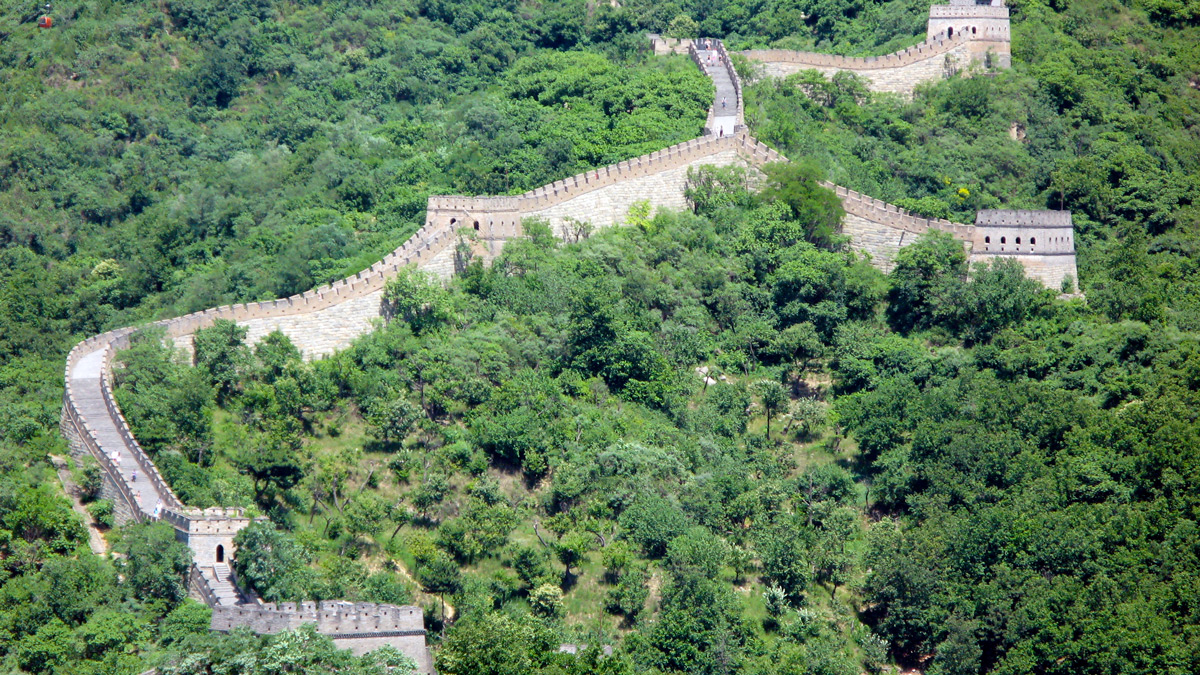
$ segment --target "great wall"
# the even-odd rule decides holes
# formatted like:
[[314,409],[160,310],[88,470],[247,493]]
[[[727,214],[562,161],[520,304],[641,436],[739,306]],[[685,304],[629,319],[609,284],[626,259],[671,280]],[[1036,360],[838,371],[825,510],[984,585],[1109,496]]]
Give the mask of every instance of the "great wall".
[[[643,200],[660,209],[684,209],[688,169],[704,165],[760,167],[786,158],[750,136],[744,126],[740,79],[719,40],[667,41],[652,35],[656,51],[685,51],[714,81],[716,91],[703,136],[653,153],[593,170],[512,197],[431,196],[428,200],[425,224],[401,246],[364,271],[320,288],[279,300],[230,305],[152,323],[178,346],[189,350],[194,332],[224,318],[246,327],[252,344],[274,329],[284,332],[309,360],[348,347],[355,338],[373,329],[382,316],[384,283],[406,265],[444,277],[451,277],[468,256],[495,259],[507,241],[523,236],[521,221],[536,217],[548,221],[558,236],[567,236],[578,222],[604,227],[620,224],[635,203]],[[231,565],[236,553],[234,535],[253,521],[240,508],[191,509],[181,503],[135,438],[117,404],[111,385],[114,357],[142,327],[126,327],[88,338],[74,347],[67,357],[61,429],[77,461],[88,455],[98,462],[103,474],[102,497],[112,500],[118,523],[160,519],[170,523],[194,556],[188,580],[190,593],[213,609],[211,629],[224,632],[243,625],[259,633],[271,633],[311,623],[342,647],[361,653],[390,643],[415,660],[421,672],[433,672],[420,607],[341,602],[265,604],[237,584]],[[1008,256],[1021,262],[1028,275],[1055,290],[1076,273],[1073,228],[1069,211],[981,211],[972,225],[925,218],[846,188],[826,183],[840,198],[846,214],[842,226],[854,249],[865,252],[881,270],[890,271],[898,250],[929,230],[942,230],[962,241],[971,261]],[[959,4],[930,8],[930,38],[922,45],[889,57],[854,59],[773,51],[745,53],[778,75],[809,67],[865,73],[874,89],[909,94],[918,82],[943,77],[972,62],[998,67],[1008,66],[1008,9],[1000,5]],[[924,62],[941,62],[942,68],[912,68]],[[943,66],[959,57],[968,58],[950,70]],[[720,103],[732,95],[733,105]]]

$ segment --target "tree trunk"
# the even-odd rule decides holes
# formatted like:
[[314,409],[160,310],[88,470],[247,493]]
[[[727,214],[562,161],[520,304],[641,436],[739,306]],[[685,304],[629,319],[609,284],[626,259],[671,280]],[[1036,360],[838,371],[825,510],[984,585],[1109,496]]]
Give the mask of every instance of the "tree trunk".
[[366,478],[360,486],[356,494],[361,494],[368,484],[370,480],[377,468],[377,466],[372,466]]
[[535,520],[533,524],[535,534],[544,547],[548,549],[550,548],[540,533],[538,526],[538,522]]

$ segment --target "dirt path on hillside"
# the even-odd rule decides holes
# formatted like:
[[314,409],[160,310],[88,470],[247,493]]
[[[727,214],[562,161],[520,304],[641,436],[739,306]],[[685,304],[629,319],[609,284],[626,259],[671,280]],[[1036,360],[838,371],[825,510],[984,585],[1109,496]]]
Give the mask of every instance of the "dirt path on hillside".
[[67,459],[51,455],[50,459],[57,472],[65,494],[71,501],[73,510],[81,515],[87,528],[89,537],[89,546],[94,554],[103,557],[108,554],[108,544],[98,528],[97,524],[80,499],[80,489],[74,482]]
[[[415,591],[416,599],[423,596],[435,601],[440,601],[439,596],[427,593],[421,590],[421,585],[414,575],[410,573],[403,561],[395,558],[394,562],[398,573],[413,584]],[[456,616],[456,608],[448,601],[444,601],[445,614],[444,620],[448,623],[453,621]]]

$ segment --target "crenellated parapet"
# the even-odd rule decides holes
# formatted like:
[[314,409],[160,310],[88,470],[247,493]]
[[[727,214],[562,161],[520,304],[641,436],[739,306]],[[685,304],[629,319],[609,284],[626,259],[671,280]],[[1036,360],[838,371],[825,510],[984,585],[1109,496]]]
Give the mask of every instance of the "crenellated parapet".
[[362,654],[385,644],[393,646],[416,661],[420,673],[433,673],[433,664],[425,645],[425,634],[423,611],[420,607],[338,601],[311,602],[226,606],[214,606],[210,629],[220,632],[227,632],[240,627],[246,627],[259,634],[271,634],[299,628],[306,624],[314,625],[317,631],[332,638],[338,647]]
[[974,261],[996,258],[1012,258],[1021,263],[1029,277],[1037,279],[1049,288],[1060,289],[1067,293],[1074,293],[1078,277],[1072,216],[1069,211],[1027,210],[982,210],[977,213],[969,258]]
[[[472,254],[495,258],[505,242],[524,236],[523,219],[546,219],[561,236],[574,221],[601,227],[621,224],[634,204],[647,201],[651,207],[684,210],[688,171],[696,167],[738,165],[754,169],[787,159],[741,129],[731,134],[711,133],[646,155],[587,171],[514,196],[430,196],[424,225],[396,249],[362,272],[289,298],[227,305],[149,324],[186,349],[194,332],[224,318],[246,327],[251,343],[275,329],[284,332],[309,360],[346,347],[355,338],[373,329],[384,316],[383,293],[387,281],[408,266],[445,276],[455,273],[462,242],[470,242]],[[343,602],[258,604],[237,588],[231,565],[236,534],[255,520],[238,508],[193,509],[182,504],[134,436],[112,392],[114,358],[143,327],[125,327],[88,338],[74,347],[67,357],[61,428],[75,455],[92,455],[104,472],[104,496],[113,500],[121,523],[159,518],[169,522],[194,554],[188,582],[194,594],[212,607],[214,631],[244,626],[266,634],[311,623],[341,646],[361,653],[389,643],[416,658],[423,672],[432,672],[420,608]],[[846,214],[842,226],[854,249],[870,254],[874,264],[888,272],[898,251],[929,230],[947,231],[963,243],[972,260],[1013,255],[1031,276],[1056,289],[1075,274],[1074,243],[1070,213],[1040,211],[980,211],[973,225],[923,217],[833,183],[824,183],[838,195]],[[736,105],[722,109],[742,120],[741,84],[720,42],[705,41],[697,58],[714,79],[727,75]],[[901,56],[923,64],[925,50],[975,43],[956,28],[957,38],[948,29],[936,47],[919,46]]]
[[1011,64],[1011,45],[1009,10],[1001,0],[978,5],[972,0],[954,0],[950,5],[934,5],[930,8],[926,40],[922,43],[887,55],[875,57],[851,57],[790,50],[750,50],[742,52],[747,58],[760,64],[767,76],[783,77],[805,70],[815,70],[827,76],[839,72],[852,72],[864,78],[871,90],[911,96],[917,84],[950,76],[974,65],[987,69],[1008,68]]
[[972,39],[969,34],[948,35],[945,31],[931,36],[922,43],[884,56],[856,57],[779,49],[747,50],[742,52],[748,59],[764,63],[775,62],[808,66],[815,69],[826,68],[837,70],[864,71],[870,70],[898,68],[916,63],[948,53],[956,47]]
[[888,228],[917,235],[923,234],[930,230],[944,231],[965,242],[971,241],[975,227],[968,225],[956,223],[948,220],[928,218],[915,214],[895,205],[868,196],[832,183],[822,181],[823,186],[834,191],[841,200],[842,205],[847,214],[857,216]]
[[337,637],[347,637],[383,633],[410,633],[416,635],[425,635],[423,611],[420,607],[370,603],[355,603],[343,601],[310,602],[249,605],[215,608],[211,625],[214,631],[228,631],[241,626],[248,626],[258,633],[266,634],[292,630],[306,623],[313,623],[321,633]]

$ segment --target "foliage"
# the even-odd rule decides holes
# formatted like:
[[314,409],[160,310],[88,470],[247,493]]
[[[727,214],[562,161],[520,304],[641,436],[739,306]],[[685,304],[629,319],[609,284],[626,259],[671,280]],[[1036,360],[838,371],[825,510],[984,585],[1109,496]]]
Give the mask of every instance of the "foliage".
[[164,522],[125,527],[122,531],[120,551],[126,555],[124,566],[127,579],[137,597],[143,601],[160,600],[173,607],[187,597],[187,575],[192,557],[190,549],[183,543],[176,541],[174,528]]
[[194,636],[185,640],[180,654],[159,669],[168,675],[198,675],[235,669],[239,672],[254,674],[289,672],[340,672],[355,675],[383,675],[387,673],[406,675],[416,672],[416,663],[390,646],[384,646],[361,656],[353,656],[349,650],[338,649],[331,638],[317,633],[314,624],[308,624],[296,629],[268,635],[257,636],[242,629],[220,637]]
[[234,568],[239,578],[268,602],[278,602],[307,600],[311,583],[306,565],[310,557],[293,539],[270,524],[258,522],[248,526],[237,533],[234,542],[239,551],[234,560]]
[[[625,230],[593,232],[582,223],[568,243],[534,221],[489,269],[477,264],[446,285],[403,274],[391,321],[344,352],[309,364],[280,332],[248,345],[241,329],[223,322],[197,334],[195,368],[148,329],[116,360],[116,395],[139,439],[188,505],[258,505],[278,527],[254,526],[235,559],[241,577],[271,599],[444,600],[443,672],[858,672],[895,665],[939,672],[1195,672],[1196,424],[1200,313],[1196,268],[1197,181],[1195,3],[1084,1],[1013,6],[1014,68],[987,78],[954,78],[920,88],[911,100],[873,95],[851,74],[747,82],[746,119],[755,135],[802,162],[771,168],[759,197],[739,169],[693,169],[684,214],[635,209]],[[905,0],[865,3],[547,3],[520,5],[232,2],[82,3],[61,12],[55,30],[36,31],[23,8],[5,7],[0,143],[0,637],[8,670],[137,673],[164,660],[164,672],[382,672],[394,659],[352,659],[315,634],[207,636],[205,610],[181,599],[187,555],[163,529],[131,527],[118,548],[137,553],[117,566],[81,551],[87,532],[56,489],[46,456],[67,454],[58,433],[63,356],[80,337],[224,304],[292,295],[364,268],[418,229],[428,194],[510,194],[694,137],[711,102],[711,84],[683,58],[650,59],[645,31],[726,36],[729,48],[771,46],[876,55],[918,42],[929,5]],[[1003,262],[968,268],[959,245],[935,234],[904,248],[887,278],[841,245],[838,204],[823,178],[933,217],[967,223],[984,207],[1071,209],[1085,301],[1058,301]],[[763,434],[755,407],[799,430]],[[569,639],[593,645],[577,658],[555,653]],[[772,622],[763,623],[759,597],[770,586]],[[407,566],[422,589],[407,588],[399,569]]]

